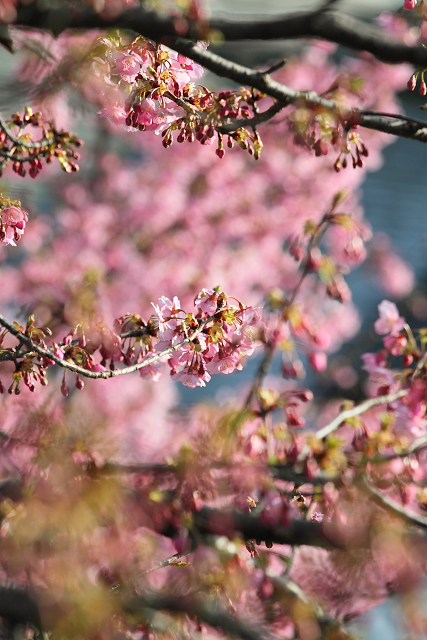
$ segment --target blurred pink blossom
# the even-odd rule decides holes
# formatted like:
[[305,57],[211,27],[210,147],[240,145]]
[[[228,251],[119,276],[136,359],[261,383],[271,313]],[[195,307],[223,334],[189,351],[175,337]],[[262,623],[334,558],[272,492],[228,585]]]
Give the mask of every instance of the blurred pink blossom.
[[379,318],[375,323],[375,329],[378,334],[388,334],[395,335],[403,328],[405,324],[405,319],[399,316],[398,310],[395,304],[387,300],[383,300],[378,306]]

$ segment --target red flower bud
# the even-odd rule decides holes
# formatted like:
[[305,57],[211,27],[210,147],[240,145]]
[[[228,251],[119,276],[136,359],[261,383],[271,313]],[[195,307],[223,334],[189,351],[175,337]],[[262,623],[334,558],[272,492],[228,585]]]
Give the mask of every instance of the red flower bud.
[[416,86],[417,79],[416,74],[413,74],[409,80],[407,84],[407,88],[411,91],[414,91]]

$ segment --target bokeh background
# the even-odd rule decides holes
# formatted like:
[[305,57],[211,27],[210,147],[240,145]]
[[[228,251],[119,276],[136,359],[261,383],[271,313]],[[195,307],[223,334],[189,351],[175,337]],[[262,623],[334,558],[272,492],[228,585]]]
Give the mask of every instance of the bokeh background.
[[[383,165],[378,171],[368,173],[361,190],[361,197],[366,217],[374,233],[373,245],[380,251],[381,247],[393,245],[401,258],[414,272],[415,289],[400,301],[398,306],[410,322],[421,324],[427,320],[427,145],[400,139],[383,150]],[[362,330],[356,341],[348,343],[336,354],[332,355],[329,370],[323,375],[309,378],[308,382],[327,398],[342,395],[343,389],[331,373],[335,363],[341,367],[348,367],[349,381],[345,386],[345,395],[358,399],[361,393],[360,386],[351,384],[351,369],[360,369],[360,354],[373,350],[379,341],[371,329],[377,315],[376,306],[385,297],[394,298],[390,293],[386,295],[376,279],[375,250],[369,260],[349,276],[348,281],[362,319]],[[264,0],[261,6],[258,0],[209,0],[211,15],[241,19],[281,15],[286,12],[308,9],[318,6],[319,2],[299,0]],[[363,620],[354,622],[353,628],[370,640],[397,640],[407,633],[401,619],[399,597],[395,596],[367,614]],[[284,43],[275,42],[257,43],[244,42],[224,45],[219,49],[223,55],[246,64],[261,67],[271,61],[298,51],[300,42]],[[243,371],[224,378],[218,376],[211,381],[208,388],[189,390],[179,386],[180,400],[183,404],[224,398],[233,386],[246,384],[251,378],[258,361],[255,357]],[[2,109],[18,109],[25,99],[21,86],[18,86],[13,75],[14,63],[12,56],[2,51],[0,55],[0,105]],[[336,4],[337,8],[369,21],[383,11],[395,11],[401,8],[402,0],[344,0]],[[54,209],[54,197],[41,185],[25,181],[9,188],[26,203],[34,202],[41,211],[48,212]],[[418,95],[405,92],[400,97],[402,108],[409,116],[420,117],[419,105],[423,102]],[[224,84],[211,76],[206,82],[219,86]],[[92,133],[82,126],[82,134],[90,141]],[[340,49],[336,55],[342,57],[347,53]],[[16,259],[10,252],[10,261]]]

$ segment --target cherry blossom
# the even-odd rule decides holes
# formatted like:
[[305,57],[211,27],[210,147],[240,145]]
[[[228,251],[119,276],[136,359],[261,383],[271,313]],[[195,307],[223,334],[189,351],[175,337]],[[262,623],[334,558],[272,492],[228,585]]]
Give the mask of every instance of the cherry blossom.
[[28,217],[27,213],[17,206],[13,205],[10,205],[0,209],[0,245],[6,246],[9,245],[16,246],[16,242],[20,240],[24,232],[26,224],[28,221]]
[[118,101],[115,105],[108,107],[104,107],[96,113],[102,117],[108,118],[106,119],[113,124],[125,124],[127,116],[126,112]]
[[396,305],[388,300],[383,300],[378,306],[379,318],[375,323],[375,329],[378,334],[389,334],[394,335],[403,329],[405,322],[404,318],[400,317]]
[[133,83],[140,71],[143,61],[140,55],[134,51],[129,51],[124,50],[113,53],[112,59],[116,65],[112,71],[112,75],[120,75],[121,79],[128,83]]

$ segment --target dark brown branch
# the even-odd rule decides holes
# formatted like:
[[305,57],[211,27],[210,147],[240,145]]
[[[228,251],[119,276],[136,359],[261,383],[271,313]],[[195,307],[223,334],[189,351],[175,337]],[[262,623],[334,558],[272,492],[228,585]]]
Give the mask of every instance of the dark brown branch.
[[[273,107],[277,107],[277,113],[288,104],[292,103],[303,104],[308,107],[315,107],[319,106],[338,113],[344,121],[400,137],[427,142],[427,121],[418,120],[398,114],[378,114],[369,110],[364,111],[350,108],[319,96],[313,91],[296,91],[274,80],[270,76],[229,61],[209,51],[204,50],[188,41],[177,39],[173,46],[177,51],[186,55],[216,74],[250,86],[256,88],[277,100],[280,104],[272,106],[265,115],[258,114],[265,121],[274,115]],[[250,121],[239,121],[223,128],[224,131],[228,131],[237,124],[241,126],[250,126]]]
[[411,118],[407,118],[403,115],[395,115],[391,114],[387,116],[378,115],[373,112],[367,112],[361,111],[358,115],[358,123],[363,127],[382,132],[399,137],[415,140],[426,143],[427,141],[427,121],[417,121]]
[[421,46],[409,46],[397,40],[377,27],[350,16],[337,11],[299,12],[275,17],[269,20],[239,21],[224,20],[210,22],[210,28],[220,31],[226,41],[255,40],[277,40],[303,38],[322,38],[356,51],[367,51],[380,60],[390,63],[397,63],[408,62],[420,67],[427,67],[427,50]]
[[42,627],[39,610],[37,604],[27,591],[15,588],[0,586],[0,616],[11,626],[31,624],[37,629],[41,631]]
[[[94,465],[91,471],[94,475],[98,474],[105,475],[130,474],[180,474],[185,471],[185,467],[177,464],[155,463],[130,464],[128,465],[112,462],[106,462],[101,468]],[[295,483],[297,485],[307,484],[316,486],[325,484],[331,482],[337,485],[342,484],[340,476],[332,477],[326,474],[320,473],[315,477],[310,477],[306,474],[295,469],[294,465],[290,464],[269,464],[268,468],[273,478]],[[230,468],[230,462],[218,460],[205,465],[190,464],[189,468],[197,469],[201,473],[216,469]],[[241,464],[241,469],[250,469],[255,473],[263,470],[265,468],[255,463]],[[381,458],[380,462],[390,458]],[[237,465],[233,463],[233,469]],[[0,438],[3,436],[0,431]],[[2,437],[7,438],[6,434]],[[408,455],[407,451],[404,455]]]
[[193,39],[209,39],[209,31],[220,31],[225,41],[256,40],[277,40],[301,38],[322,38],[357,51],[368,51],[383,62],[396,63],[408,62],[423,68],[427,67],[427,49],[421,46],[408,46],[394,39],[380,29],[348,15],[322,8],[312,12],[300,12],[275,17],[269,20],[260,19],[244,21],[222,20],[212,20],[208,23],[185,20],[177,21],[175,17],[158,14],[139,5],[124,12],[119,16],[110,20],[101,17],[89,7],[84,5],[79,7],[62,4],[56,8],[41,9],[40,4],[35,2],[30,4],[20,3],[15,24],[19,26],[50,30],[57,36],[67,29],[104,29],[112,27],[132,30],[157,41],[181,35]]
[[[226,124],[221,130],[225,133],[235,130],[236,126],[254,126],[266,120],[290,103],[301,103],[308,107],[319,106],[337,113],[346,121],[393,135],[427,142],[427,123],[417,122],[399,115],[386,116],[364,111],[353,110],[321,97],[311,91],[303,92],[294,90],[273,80],[269,75],[229,61],[210,51],[203,50],[191,41],[176,37],[176,21],[174,17],[162,16],[138,6],[124,12],[112,22],[105,21],[89,7],[52,9],[40,10],[37,2],[30,5],[20,5],[16,25],[52,30],[57,35],[68,28],[87,29],[113,27],[132,30],[157,41],[163,41],[177,51],[191,58],[215,74],[255,88],[277,100],[280,104],[246,122]],[[368,51],[381,60],[394,63],[410,62],[419,67],[427,67],[427,49],[421,46],[408,46],[392,39],[380,30],[354,18],[332,11],[319,10],[311,13],[298,13],[267,21],[234,22],[230,21],[211,21],[209,29],[221,31],[226,40],[254,39],[259,40],[307,37],[321,37],[360,51]],[[201,32],[197,24],[188,22],[187,37],[209,37],[209,31]]]
[[235,132],[238,128],[243,127],[247,128],[249,127],[253,128],[260,124],[261,124],[270,120],[287,106],[287,104],[277,101],[270,108],[265,111],[258,113],[253,117],[247,119],[233,120],[222,126],[217,128],[220,132],[225,134]]
[[275,526],[267,523],[254,512],[250,513],[245,513],[234,511],[225,511],[204,507],[198,512],[193,513],[193,524],[198,532],[205,535],[221,535],[232,537],[239,533],[244,540],[256,540],[271,543],[294,545],[305,545],[321,547],[328,549],[344,549],[350,546],[365,546],[369,541],[358,538],[357,540],[351,539],[351,531],[348,537],[334,535],[333,531],[326,531],[322,523],[300,519],[292,519],[287,525],[279,524]]

